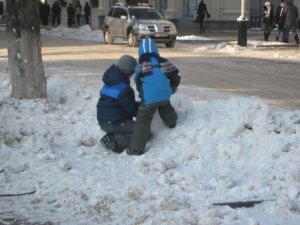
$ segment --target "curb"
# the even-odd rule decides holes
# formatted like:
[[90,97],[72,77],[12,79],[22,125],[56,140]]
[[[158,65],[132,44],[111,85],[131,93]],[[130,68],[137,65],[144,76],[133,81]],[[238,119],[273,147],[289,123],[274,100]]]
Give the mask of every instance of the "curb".
[[[233,46],[237,44],[237,41],[235,40],[224,40],[220,39],[216,40],[217,39],[214,39],[210,40],[176,40],[176,42],[186,44],[216,44],[227,43],[227,45],[231,45]],[[300,45],[295,44],[291,43],[280,43],[278,44],[266,44],[268,45],[259,44],[255,45],[255,48],[299,48],[300,46]],[[248,40],[248,46],[251,41]]]

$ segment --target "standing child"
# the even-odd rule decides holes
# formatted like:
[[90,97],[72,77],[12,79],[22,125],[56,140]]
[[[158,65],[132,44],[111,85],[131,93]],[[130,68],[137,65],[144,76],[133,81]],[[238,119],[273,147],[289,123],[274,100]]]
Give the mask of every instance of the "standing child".
[[169,128],[175,128],[177,120],[177,115],[170,102],[171,95],[175,92],[180,82],[179,70],[171,63],[167,59],[160,57],[157,46],[153,40],[148,38],[142,40],[139,46],[139,64],[136,69],[135,74],[135,82],[141,98],[141,102],[136,119],[134,131],[130,146],[127,150],[127,154],[132,155],[140,155],[144,154],[146,144],[150,136],[150,129],[154,113],[158,110],[160,117]]
[[107,134],[102,137],[100,141],[106,148],[115,152],[120,153],[129,146],[133,130],[134,124],[133,117],[135,117],[138,111],[139,103],[135,101],[135,95],[133,90],[130,85],[130,79],[134,72],[134,69],[137,64],[136,59],[128,55],[123,55],[118,61],[116,65],[115,64],[111,66],[105,72],[102,79],[104,84],[100,91],[100,97],[97,104],[97,118],[100,128],[107,133]]

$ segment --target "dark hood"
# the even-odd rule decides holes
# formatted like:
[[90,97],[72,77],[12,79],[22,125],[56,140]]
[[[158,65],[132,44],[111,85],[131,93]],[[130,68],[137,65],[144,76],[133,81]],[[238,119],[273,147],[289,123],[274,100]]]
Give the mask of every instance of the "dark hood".
[[130,82],[129,78],[120,71],[116,65],[112,65],[104,74],[102,80],[106,85],[110,85],[110,86],[118,84],[122,82],[129,83],[131,83]]

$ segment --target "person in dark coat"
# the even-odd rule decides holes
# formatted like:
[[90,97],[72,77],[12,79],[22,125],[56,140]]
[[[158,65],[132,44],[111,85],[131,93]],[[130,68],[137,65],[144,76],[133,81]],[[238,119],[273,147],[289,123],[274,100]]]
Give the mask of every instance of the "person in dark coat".
[[136,117],[139,105],[139,102],[135,101],[135,95],[134,91],[130,85],[130,79],[134,73],[134,69],[137,63],[134,57],[127,55],[123,55],[118,61],[116,65],[114,64],[107,69],[104,74],[102,79],[104,84],[100,91],[100,97],[97,104],[97,117],[98,123],[101,129],[107,133],[102,137],[100,141],[106,148],[115,152],[120,153],[126,149],[129,145],[134,128],[134,124],[133,117]]
[[160,117],[168,128],[175,128],[177,121],[177,114],[170,101],[171,95],[176,92],[178,85],[179,87],[180,79],[179,70],[168,60],[160,56],[155,42],[150,38],[144,38],[139,45],[139,65],[136,67],[134,80],[141,99],[140,105],[136,119],[133,136],[132,137],[130,147],[126,152],[130,155],[141,155],[145,153],[146,144],[151,135],[150,130],[154,113],[158,111]]
[[208,13],[206,5],[203,0],[201,0],[198,6],[197,11],[198,16],[197,17],[197,22],[199,22],[200,26],[200,33],[202,32],[204,33],[205,31],[203,23],[204,23],[205,15],[208,18],[210,18],[210,14]]
[[75,10],[72,3],[69,3],[68,8],[67,6],[67,10],[68,20],[67,18],[68,27],[71,27],[73,23],[75,16]]
[[287,5],[284,11],[285,17],[284,33],[283,38],[283,42],[288,43],[289,41],[289,32],[292,31],[296,44],[299,44],[299,37],[297,31],[297,26],[298,10],[296,6],[294,5],[292,0],[287,1]]
[[286,6],[286,5],[284,1],[285,0],[281,0],[281,2],[279,6],[278,6],[276,10],[274,19],[276,27],[277,27],[278,31],[276,35],[276,39],[278,42],[282,33],[283,35],[285,21],[285,17],[284,10]]
[[55,1],[51,9],[52,15],[53,17],[52,22],[52,26],[56,25],[55,24],[56,19],[57,20],[57,24],[60,25],[61,21],[61,8],[57,1]]
[[89,19],[91,12],[91,8],[88,2],[87,1],[84,7],[84,11],[86,22],[86,24],[89,24]]
[[2,19],[3,13],[3,2],[0,2],[0,21]]
[[[43,13],[42,15],[43,11],[42,13],[44,3],[41,1],[40,0],[39,8],[40,18],[43,23]],[[0,5],[2,3],[1,1]],[[1,9],[0,8],[0,10],[1,10]]]
[[40,14],[42,22],[43,27],[44,26],[48,26],[48,20],[51,8],[47,0],[44,1],[46,2],[42,3],[41,2],[40,9]]
[[261,20],[262,22],[261,27],[264,32],[264,40],[267,41],[269,40],[269,37],[273,29],[274,18],[274,14],[272,2],[266,1],[263,7],[263,12],[261,16],[262,20]]

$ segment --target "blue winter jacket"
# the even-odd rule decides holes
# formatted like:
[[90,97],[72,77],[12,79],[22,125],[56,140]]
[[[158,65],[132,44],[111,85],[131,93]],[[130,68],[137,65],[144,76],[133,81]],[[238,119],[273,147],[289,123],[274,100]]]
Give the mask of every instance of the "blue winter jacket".
[[178,69],[171,63],[166,59],[159,56],[158,48],[153,40],[148,38],[142,40],[139,46],[139,63],[135,69],[135,75],[134,79],[141,98],[141,102],[144,106],[151,105],[167,101],[169,101],[172,94],[176,89],[180,82],[180,78]]
[[134,90],[130,86],[130,81],[127,75],[123,74],[116,65],[112,65],[104,74],[102,79],[105,85],[100,89],[100,97],[97,104],[97,119],[99,123],[110,122],[116,124],[128,120],[132,120],[136,116],[138,109],[139,103],[135,101],[135,97]]

